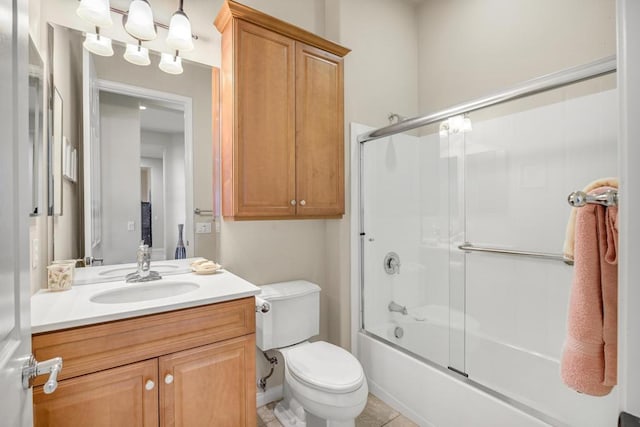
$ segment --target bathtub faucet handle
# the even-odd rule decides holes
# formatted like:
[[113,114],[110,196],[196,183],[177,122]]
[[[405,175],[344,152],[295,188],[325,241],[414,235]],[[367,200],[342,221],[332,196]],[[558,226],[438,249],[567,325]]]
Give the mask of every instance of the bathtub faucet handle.
[[400,273],[400,259],[397,253],[393,252],[389,252],[385,257],[383,264],[386,273],[391,275]]

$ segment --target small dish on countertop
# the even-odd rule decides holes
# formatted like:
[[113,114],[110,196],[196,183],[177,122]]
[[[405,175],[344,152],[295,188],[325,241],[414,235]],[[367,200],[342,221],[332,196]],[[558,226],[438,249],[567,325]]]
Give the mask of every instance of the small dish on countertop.
[[214,274],[221,270],[222,266],[210,260],[202,259],[191,263],[191,267],[194,274],[205,275]]

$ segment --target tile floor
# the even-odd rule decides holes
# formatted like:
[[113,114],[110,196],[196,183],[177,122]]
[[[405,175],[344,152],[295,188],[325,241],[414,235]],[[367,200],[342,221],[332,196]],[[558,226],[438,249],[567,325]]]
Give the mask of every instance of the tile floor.
[[[367,404],[362,414],[356,420],[356,427],[419,427],[414,423],[376,397],[369,393]],[[282,427],[280,423],[275,417],[273,412],[276,402],[257,408],[257,423],[258,427]]]

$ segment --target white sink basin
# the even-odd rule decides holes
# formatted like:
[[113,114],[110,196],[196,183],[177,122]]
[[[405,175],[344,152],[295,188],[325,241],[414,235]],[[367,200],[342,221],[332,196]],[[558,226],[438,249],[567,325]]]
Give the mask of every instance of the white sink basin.
[[91,302],[103,304],[115,304],[137,302],[152,300],[180,295],[194,291],[200,287],[198,284],[190,282],[179,282],[175,281],[169,282],[164,281],[160,282],[152,282],[143,284],[135,283],[130,284],[125,287],[98,293],[89,298]]
[[[134,267],[135,268],[125,267],[115,268],[107,270],[102,271],[98,274],[99,276],[114,277],[125,277],[129,273],[133,273],[138,270]],[[153,264],[153,262],[150,266],[150,270],[156,271],[161,274],[164,273],[168,273],[176,270],[180,267],[176,265],[164,264]]]

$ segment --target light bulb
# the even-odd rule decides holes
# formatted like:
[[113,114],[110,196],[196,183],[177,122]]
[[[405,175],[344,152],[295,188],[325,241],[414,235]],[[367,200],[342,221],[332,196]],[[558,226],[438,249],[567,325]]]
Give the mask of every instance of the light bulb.
[[147,41],[155,39],[157,35],[153,18],[153,14],[149,3],[145,0],[133,0],[130,5],[127,15],[123,18],[125,30],[133,37],[139,40]]
[[111,39],[100,35],[91,33],[87,33],[85,37],[85,41],[83,43],[83,47],[89,51],[95,54],[102,56],[112,56],[114,53],[112,47]]
[[126,49],[124,55],[124,59],[133,64],[143,66],[148,66],[151,62],[149,56],[149,52],[147,48],[144,47],[143,48],[139,42],[138,45],[127,44]]
[[170,74],[181,74],[183,71],[181,60],[179,56],[171,54],[165,53],[161,53],[161,59],[159,64],[159,68],[163,71]]
[[94,26],[106,28],[112,26],[113,23],[111,17],[109,0],[82,0],[76,11],[77,15],[94,25]]
[[169,47],[175,50],[186,51],[192,50],[194,46],[193,46],[191,26],[190,22],[186,14],[179,10],[174,13],[171,19],[166,42]]

